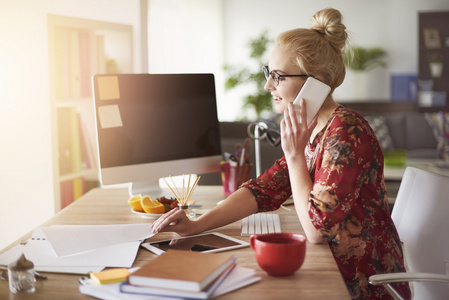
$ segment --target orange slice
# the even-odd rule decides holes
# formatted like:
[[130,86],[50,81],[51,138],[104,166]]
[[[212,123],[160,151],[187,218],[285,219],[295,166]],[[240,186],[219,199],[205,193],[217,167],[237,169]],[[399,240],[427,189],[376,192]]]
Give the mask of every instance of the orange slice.
[[143,212],[144,210],[141,204],[142,195],[140,194],[134,196],[128,200],[128,204],[136,211]]
[[154,200],[150,197],[146,195],[142,197],[141,201],[141,205],[144,211],[149,214],[162,214],[165,212],[165,208],[163,204],[156,200]]

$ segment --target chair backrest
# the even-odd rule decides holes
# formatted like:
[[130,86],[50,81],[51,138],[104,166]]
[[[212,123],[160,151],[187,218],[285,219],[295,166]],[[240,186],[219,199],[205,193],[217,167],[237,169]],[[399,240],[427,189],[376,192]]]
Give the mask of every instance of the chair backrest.
[[[404,173],[392,213],[392,217],[404,246],[404,255],[408,272],[420,272],[446,274],[449,260],[449,177],[414,168],[408,167]],[[447,283],[423,282],[413,282],[414,299],[449,299],[449,287]]]

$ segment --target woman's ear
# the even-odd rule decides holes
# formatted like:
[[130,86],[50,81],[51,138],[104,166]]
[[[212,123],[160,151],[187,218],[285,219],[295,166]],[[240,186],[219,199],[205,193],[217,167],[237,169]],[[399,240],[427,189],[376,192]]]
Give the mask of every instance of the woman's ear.
[[324,83],[324,81],[322,77],[320,76],[315,76],[314,78]]

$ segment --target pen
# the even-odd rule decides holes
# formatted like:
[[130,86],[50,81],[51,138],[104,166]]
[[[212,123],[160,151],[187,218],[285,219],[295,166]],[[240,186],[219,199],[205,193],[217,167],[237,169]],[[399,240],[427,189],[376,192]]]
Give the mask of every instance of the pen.
[[237,187],[237,173],[238,163],[235,158],[235,157],[232,156],[230,162],[229,161],[230,169],[230,176],[229,181],[230,179],[229,186],[230,191],[235,191]]
[[246,150],[245,146],[243,149],[242,147],[241,155],[239,161],[239,166],[243,166],[245,161]]

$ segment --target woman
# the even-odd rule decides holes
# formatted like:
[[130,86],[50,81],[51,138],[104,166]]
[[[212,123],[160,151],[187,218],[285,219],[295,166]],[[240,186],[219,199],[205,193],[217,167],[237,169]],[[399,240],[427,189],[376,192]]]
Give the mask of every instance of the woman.
[[[282,33],[277,39],[269,61],[269,66],[264,68],[267,79],[265,89],[271,92],[276,112],[284,113],[284,118],[281,122],[281,144],[285,155],[262,175],[245,183],[221,204],[195,221],[190,221],[182,211],[174,210],[161,217],[153,225],[153,232],[174,231],[182,235],[190,235],[225,225],[257,212],[276,210],[292,194],[296,211],[309,242],[313,243],[328,242],[351,295],[355,299],[366,299],[391,298],[382,286],[373,286],[368,283],[368,277],[374,274],[404,271],[402,252],[398,235],[389,214],[387,198],[383,176],[383,155],[378,140],[366,121],[358,114],[337,104],[332,97],[332,91],[343,82],[345,71],[342,55],[347,39],[346,27],[341,22],[342,17],[339,11],[334,9],[325,9],[316,14],[309,29],[296,29]],[[301,101],[299,115],[294,109],[292,103],[305,81],[311,76],[331,86],[331,92],[310,124],[306,124],[305,102]],[[405,298],[411,297],[408,285],[404,283],[395,286]]]

